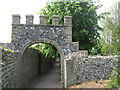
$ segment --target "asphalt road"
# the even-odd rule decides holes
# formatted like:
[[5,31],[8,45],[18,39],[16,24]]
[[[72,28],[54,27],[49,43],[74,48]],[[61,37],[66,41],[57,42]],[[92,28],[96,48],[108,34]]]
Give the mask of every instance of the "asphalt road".
[[53,68],[46,73],[42,75],[40,75],[38,79],[33,81],[28,87],[29,88],[61,88],[62,85],[61,84],[59,80],[60,77],[59,74],[60,71],[57,64],[55,64]]

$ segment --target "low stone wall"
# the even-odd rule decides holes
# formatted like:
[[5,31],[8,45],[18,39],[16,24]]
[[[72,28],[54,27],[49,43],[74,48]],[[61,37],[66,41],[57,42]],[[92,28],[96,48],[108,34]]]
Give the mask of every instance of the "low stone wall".
[[[0,63],[1,66],[2,64],[2,73],[0,70],[2,77],[0,80],[2,80],[2,88],[18,88],[22,87],[22,88],[38,77],[41,74],[47,72],[50,68],[52,64],[55,60],[53,59],[49,60],[44,57],[44,55],[40,54],[39,51],[32,49],[27,49],[21,58],[17,57],[18,55],[19,57],[19,53],[14,52],[9,50],[1,50],[2,59],[2,63]],[[67,87],[73,84],[78,84],[87,81],[98,80],[107,79],[112,72],[113,68],[116,67],[117,67],[119,72],[120,68],[118,67],[118,63],[114,61],[120,59],[120,56],[86,56],[87,53],[84,53],[84,56],[81,56],[79,52],[75,52],[70,55],[68,55],[67,59],[64,60],[64,75],[65,75],[63,83],[64,81]]]
[[54,61],[54,59],[50,59],[50,60],[46,58],[44,58],[46,57],[38,52],[40,51],[33,49],[29,48],[24,52],[23,56],[20,57],[22,58],[19,58],[17,57],[19,53],[11,52],[10,50],[6,51],[7,50],[1,50],[2,61],[1,65],[3,66],[0,69],[2,69],[2,75],[0,80],[2,80],[1,85],[2,83],[2,88],[21,88],[25,87],[31,82],[39,77],[39,75],[44,73],[48,71],[52,65]]
[[8,88],[12,87],[10,88],[16,87],[16,83],[15,78],[16,78],[15,65],[15,57],[14,59],[15,53],[9,52],[11,51],[2,50],[2,64],[1,62],[2,68],[1,66],[2,72],[2,88]]
[[26,84],[27,84],[35,79],[39,76],[39,51],[34,49],[29,48],[27,49],[26,49],[19,63],[18,62],[19,66],[18,72],[20,76],[19,75],[20,81],[19,79],[20,83],[18,84],[21,84],[20,87],[26,86]]
[[0,88],[2,88],[2,43],[0,43]]
[[40,74],[43,74],[47,72],[52,66],[55,61],[55,59],[53,58],[46,58],[41,52],[39,56],[40,56],[40,62],[39,60],[40,65],[39,66]]
[[74,69],[75,71],[73,72],[76,72],[76,77],[77,83],[81,83],[87,81],[98,80],[107,79],[108,77],[111,73],[113,69],[113,58],[111,57],[98,57],[92,58],[94,57],[89,57],[87,58],[82,58],[78,60],[80,61],[75,61],[74,64],[75,65]]
[[36,49],[28,48],[24,53],[18,64],[17,63],[18,68],[17,73],[18,71],[18,77],[19,81],[18,79],[19,83],[18,81],[19,86],[17,87],[26,87],[28,83],[29,86],[29,83],[38,78],[40,74],[43,74],[47,72],[50,68],[51,63],[50,62],[52,61],[47,58],[37,50]]
[[78,56],[81,55],[77,53],[75,54],[74,52],[74,56],[70,57],[73,59],[69,60],[66,60],[66,70],[67,78],[66,76],[67,81],[66,79],[67,83],[67,86],[69,86],[73,84],[78,84],[86,81],[99,80],[108,79],[109,76],[112,72],[113,68],[117,66],[118,63],[115,62],[115,60],[118,60],[118,57],[110,56],[90,56],[82,57]]

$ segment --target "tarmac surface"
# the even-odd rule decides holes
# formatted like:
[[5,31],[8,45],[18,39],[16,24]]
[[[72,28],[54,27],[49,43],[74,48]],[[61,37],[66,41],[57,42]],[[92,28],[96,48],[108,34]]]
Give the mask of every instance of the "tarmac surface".
[[60,74],[59,76],[60,71],[58,67],[57,62],[52,69],[51,69],[46,73],[42,75],[40,75],[38,79],[33,81],[29,86],[26,87],[30,88],[62,88],[62,86],[60,82]]

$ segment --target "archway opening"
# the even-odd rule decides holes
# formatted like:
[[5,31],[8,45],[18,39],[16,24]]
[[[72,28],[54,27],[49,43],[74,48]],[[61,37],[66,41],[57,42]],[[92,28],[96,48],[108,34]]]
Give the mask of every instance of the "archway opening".
[[28,88],[58,88],[62,86],[61,83],[61,66],[62,62],[61,58],[61,54],[57,48],[51,44],[47,43],[41,43],[37,42],[39,43],[33,43],[28,46],[27,47],[24,51],[21,58],[23,66],[24,66],[24,73],[22,74],[24,86]]

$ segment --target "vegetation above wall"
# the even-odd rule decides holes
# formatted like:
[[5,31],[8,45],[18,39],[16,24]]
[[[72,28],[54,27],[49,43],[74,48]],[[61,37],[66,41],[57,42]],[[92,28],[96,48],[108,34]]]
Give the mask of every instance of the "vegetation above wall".
[[60,17],[60,24],[64,24],[63,23],[64,16],[69,15],[73,17],[73,23],[72,21],[73,25],[72,31],[73,30],[72,36],[73,42],[79,42],[80,44],[79,50],[80,49],[85,50],[89,50],[89,52],[91,51],[92,47],[96,47],[96,46],[99,42],[99,38],[100,36],[98,32],[98,31],[102,29],[98,26],[98,23],[97,23],[99,19],[103,18],[103,17],[105,13],[103,14],[97,15],[96,10],[100,8],[102,6],[100,5],[95,5],[93,1],[92,0],[88,1],[82,2],[82,0],[78,0],[76,3],[74,0],[69,1],[69,2],[65,0],[59,2],[56,0],[55,0],[51,2],[46,5],[45,8],[44,8],[37,14],[42,14],[47,15],[48,21],[46,22],[50,24],[52,21],[52,15],[59,15]]
[[60,58],[60,54],[59,53],[55,47],[53,45],[40,43],[41,44],[34,45],[36,46],[32,46],[29,48],[33,48],[38,50],[48,58]]
[[108,82],[106,87],[109,88],[120,88],[120,70],[119,72],[120,66],[120,59],[119,61],[120,58],[120,57],[117,59],[115,59],[114,62],[118,64],[115,64],[118,66],[114,67],[114,68],[111,75],[110,74],[109,80],[111,81]]
[[120,53],[120,23],[118,22],[119,16],[118,11],[119,13],[119,7],[117,7],[118,5],[116,4],[110,8],[112,9],[108,11],[112,12],[108,15],[106,15],[105,19],[102,20],[101,23],[103,27],[103,29],[101,33],[101,38],[100,42],[101,52],[102,55],[119,55]]
[[9,49],[3,49],[6,51],[14,53],[16,51]]

